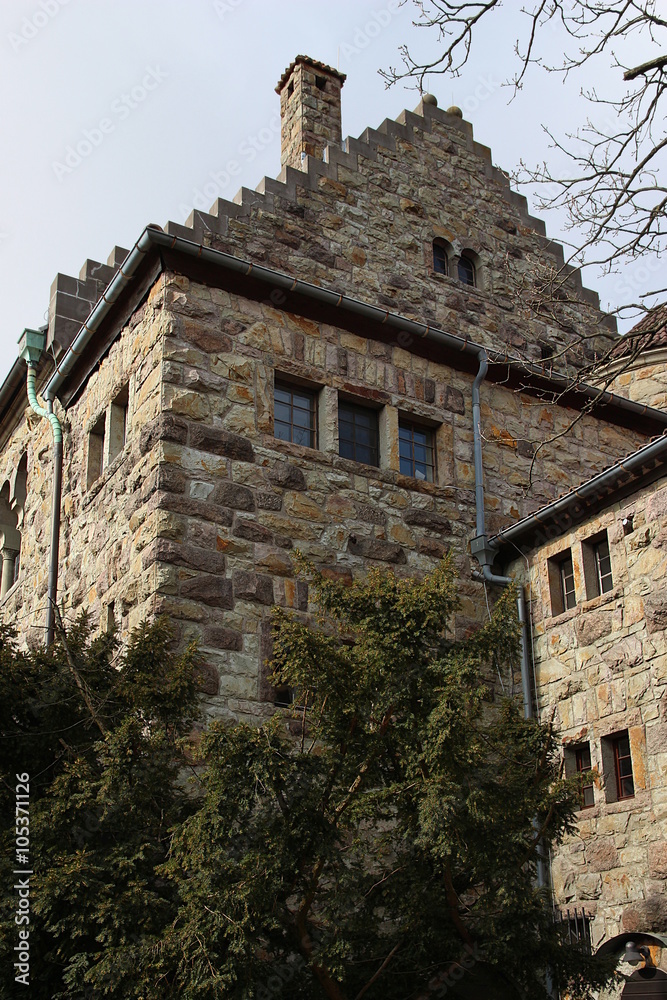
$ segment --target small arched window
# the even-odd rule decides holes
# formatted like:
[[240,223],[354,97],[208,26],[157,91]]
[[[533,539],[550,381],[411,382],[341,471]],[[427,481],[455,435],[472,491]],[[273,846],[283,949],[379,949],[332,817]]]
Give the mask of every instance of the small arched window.
[[475,286],[475,267],[473,262],[467,254],[462,254],[459,259],[458,264],[458,279],[464,284],[471,286]]
[[436,273],[447,275],[449,272],[449,256],[447,244],[441,240],[433,240],[433,268]]

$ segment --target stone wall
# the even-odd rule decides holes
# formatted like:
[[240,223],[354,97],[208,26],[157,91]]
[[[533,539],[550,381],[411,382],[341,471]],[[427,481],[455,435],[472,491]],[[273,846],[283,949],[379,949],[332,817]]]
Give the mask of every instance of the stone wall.
[[[161,278],[66,413],[60,596],[67,612],[83,607],[105,628],[113,617],[124,631],[156,611],[169,611],[183,638],[198,637],[212,667],[210,711],[237,719],[265,712],[270,694],[259,669],[268,652],[268,614],[272,603],[307,610],[306,584],[295,579],[291,555],[295,546],[344,579],[370,565],[389,564],[400,573],[426,572],[449,547],[454,550],[462,582],[461,631],[480,618],[480,586],[471,579],[467,546],[474,529],[473,439],[470,402],[472,377],[392,343],[380,343],[282,311],[270,302],[255,302],[169,273]],[[539,452],[533,472],[534,488],[525,496],[535,441],[566,430],[575,413],[488,383],[481,388],[488,521],[492,531],[550,499],[575,479],[598,470],[640,436],[585,415],[565,437]],[[28,449],[28,490],[21,575],[1,606],[3,619],[29,625],[28,638],[41,635],[45,599],[50,507],[51,443],[47,426],[26,414],[2,457],[1,483]],[[276,370],[287,378],[305,380],[319,392],[322,435],[317,450],[291,444],[273,438],[273,383]],[[338,457],[337,393],[377,408],[381,415],[381,468],[372,468]],[[438,470],[435,484],[400,475],[397,440],[399,411],[434,428]],[[90,473],[91,443],[104,413],[111,427],[111,405],[128,388],[127,442],[99,476]]]
[[[119,627],[131,627],[150,614],[154,604],[155,583],[152,572],[142,570],[140,552],[156,529],[155,519],[142,512],[159,477],[154,455],[140,450],[142,429],[160,413],[162,388],[162,284],[160,280],[88,382],[82,395],[65,413],[57,406],[64,433],[63,491],[59,578],[59,599],[68,617],[82,608],[88,610],[95,626],[108,624],[112,612]],[[26,410],[0,460],[0,484],[9,478],[25,453],[28,458],[27,490],[21,544],[21,569],[17,582],[1,603],[2,621],[16,624],[28,642],[42,641],[45,618],[50,532],[53,446],[49,423],[34,416],[26,401]],[[104,416],[110,425],[110,404],[128,389],[126,439],[119,452],[90,485],[88,437]]]
[[[236,719],[271,710],[260,665],[268,653],[268,615],[272,603],[307,611],[306,584],[295,579],[292,557],[295,548],[343,580],[373,565],[392,565],[399,574],[425,573],[446,550],[453,549],[461,579],[462,606],[457,625],[461,631],[479,619],[483,607],[480,585],[472,580],[467,541],[475,531],[471,377],[437,361],[422,358],[396,344],[378,342],[284,312],[270,302],[256,302],[173,275],[166,288],[164,323],[163,412],[146,434],[145,446],[155,449],[162,487],[151,503],[159,510],[157,538],[143,554],[143,567],[155,566],[159,608],[181,623],[182,636],[197,638],[220,678],[219,695],[210,697],[211,712]],[[491,530],[535,508],[583,473],[601,469],[634,435],[587,416],[553,446],[540,450],[533,472],[535,486],[525,498],[535,441],[565,430],[575,414],[489,383],[481,389],[488,519]],[[275,374],[316,390],[320,415],[320,441],[315,450],[274,438],[273,389]],[[338,394],[376,408],[380,414],[380,468],[374,468],[338,456],[337,421]],[[423,482],[400,474],[397,442],[399,412],[434,427],[438,464],[436,483]]]
[[[548,720],[553,710],[563,738],[567,764],[575,747],[589,742],[593,766],[599,771],[594,790],[594,805],[579,812],[576,832],[555,852],[552,869],[556,903],[563,908],[578,906],[596,916],[592,926],[594,945],[624,931],[663,931],[667,922],[667,534],[667,484],[662,480],[545,546],[530,556],[530,589],[539,716]],[[608,592],[588,600],[586,578],[587,541],[598,537],[606,530],[610,551],[614,587]],[[548,561],[570,549],[573,557],[577,606],[553,617]],[[635,792],[634,797],[614,801],[613,761],[607,752],[610,736],[628,730]],[[521,561],[512,568],[521,576]]]
[[646,352],[640,356],[616,376],[609,384],[609,391],[655,408],[662,409],[667,409],[667,348],[661,347]]

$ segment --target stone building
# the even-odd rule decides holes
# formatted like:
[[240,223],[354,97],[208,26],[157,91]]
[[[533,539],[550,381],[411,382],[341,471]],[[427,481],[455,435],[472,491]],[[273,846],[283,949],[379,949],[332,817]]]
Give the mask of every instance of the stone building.
[[512,575],[528,584],[532,614],[537,710],[542,719],[555,714],[555,722],[563,739],[565,774],[582,774],[583,788],[576,833],[568,838],[552,859],[551,870],[555,900],[563,909],[583,910],[589,918],[593,945],[610,947],[643,934],[657,965],[662,959],[661,935],[667,926],[667,839],[667,604],[664,591],[667,572],[667,438],[660,437],[542,509],[500,532],[497,538]]
[[[536,295],[544,263],[560,268],[562,255],[456,110],[440,111],[432,97],[357,139],[341,139],[341,73],[300,55],[278,82],[282,117],[281,174],[178,225],[147,226],[130,252],[116,246],[105,264],[87,259],[78,277],[58,275],[52,285],[47,328],[24,335],[23,352],[0,389],[0,528],[3,542],[2,619],[16,622],[27,642],[41,642],[49,593],[50,529],[58,509],[57,599],[66,614],[86,606],[99,627],[129,630],[150,615],[167,612],[182,639],[197,638],[211,670],[206,706],[212,715],[231,720],[263,718],[283,696],[266,681],[270,607],[276,604],[308,612],[308,587],[293,571],[295,547],[340,580],[387,563],[400,575],[424,573],[451,549],[462,581],[458,630],[478,623],[486,608],[470,542],[489,575],[493,557],[514,558],[500,534],[633,449],[641,449],[667,428],[667,412],[635,400],[619,371],[616,394],[573,381],[571,375],[615,343],[615,327],[573,271],[558,315],[541,315],[520,305]],[[610,635],[564,611],[574,644],[550,677],[555,632],[541,572],[553,553],[540,544],[527,555],[532,592],[538,707],[562,706],[567,762],[584,726],[596,727],[592,761],[611,731],[596,718],[581,722],[583,692],[570,677],[592,644],[604,663]],[[608,691],[614,722],[652,755],[660,711],[658,682],[645,680],[662,662],[657,654],[616,671]],[[612,822],[597,790],[594,843],[608,870],[585,859],[592,887],[598,872],[639,865],[643,895],[665,890],[650,865],[665,864],[639,833],[611,850]],[[625,576],[614,567],[614,596],[580,618],[625,628],[620,649],[636,652],[643,582],[661,566],[659,559]],[[618,933],[620,896],[584,896],[578,868],[570,881],[560,858],[554,861],[556,903],[597,903],[595,942]],[[54,502],[52,428],[26,404],[26,359],[63,431],[62,491]],[[637,483],[636,532],[659,503],[642,480]],[[644,783],[658,780],[665,761],[659,755],[642,771]],[[591,528],[594,536],[618,521],[613,504]],[[598,665],[599,683],[585,674],[596,699],[605,674]],[[653,798],[636,798],[641,818]],[[646,621],[647,650],[657,643]],[[574,544],[562,535],[552,552]],[[655,547],[636,547],[645,561]],[[480,417],[472,419],[476,392]]]

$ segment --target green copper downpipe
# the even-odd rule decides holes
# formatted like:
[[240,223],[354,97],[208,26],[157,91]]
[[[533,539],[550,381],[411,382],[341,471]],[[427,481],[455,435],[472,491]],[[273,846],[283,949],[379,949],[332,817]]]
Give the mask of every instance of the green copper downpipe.
[[53,641],[55,630],[55,615],[57,596],[62,483],[63,451],[62,429],[57,416],[53,411],[53,403],[50,399],[45,407],[39,403],[36,393],[36,366],[43,349],[46,335],[40,331],[25,330],[20,340],[20,355],[27,363],[27,395],[31,408],[39,417],[48,419],[52,429],[54,446],[50,551],[48,578],[46,627],[46,646],[50,646]]

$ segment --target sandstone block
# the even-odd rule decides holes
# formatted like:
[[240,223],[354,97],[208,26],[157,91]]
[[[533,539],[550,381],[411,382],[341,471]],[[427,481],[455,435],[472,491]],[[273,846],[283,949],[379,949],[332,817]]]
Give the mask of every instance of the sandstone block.
[[667,488],[663,488],[649,498],[646,509],[646,520],[651,521],[663,517],[667,514]]
[[144,569],[156,562],[178,565],[209,573],[223,573],[225,568],[225,558],[223,554],[188,544],[180,544],[168,539],[159,538],[142,553],[142,568]]
[[160,506],[169,510],[206,520],[215,524],[219,527],[223,526],[227,527],[231,526],[233,519],[233,512],[227,508],[207,500],[200,500],[193,497],[187,497],[168,493],[158,494]]
[[586,646],[592,644],[602,637],[609,634],[612,629],[612,612],[595,609],[585,612],[577,623],[576,630],[580,646]]
[[372,537],[360,538],[351,535],[348,544],[348,550],[353,554],[367,558],[397,564],[402,564],[406,562],[405,552],[400,545]]
[[[218,649],[241,651],[243,644],[242,632],[233,629],[215,625],[205,627],[202,633],[202,645],[209,646]],[[228,583],[231,585],[231,581],[224,581]]]
[[181,494],[185,492],[187,479],[183,471],[171,464],[165,463],[161,463],[157,470],[155,485],[158,490]]
[[604,872],[618,867],[619,861],[617,851],[612,837],[600,837],[588,842],[585,848],[586,858],[589,868],[595,872]]
[[319,505],[311,497],[306,494],[294,493],[288,493],[285,497],[284,505],[287,512],[293,516],[299,518],[303,518],[311,522],[322,522],[326,520],[326,516]]
[[451,523],[448,518],[435,512],[412,508],[405,511],[403,515],[403,519],[407,525],[412,525],[426,528],[433,531],[449,535],[452,531]]
[[159,440],[167,440],[185,445],[187,439],[188,425],[186,420],[166,411],[160,414],[157,418],[143,427],[141,431],[139,444],[140,454],[147,454]]
[[207,606],[231,610],[233,605],[232,581],[223,577],[210,575],[202,575],[182,581],[180,587],[180,597],[199,601]]
[[255,509],[255,504],[252,491],[246,487],[229,482],[224,482],[216,487],[211,495],[211,502],[236,509],[249,511]]
[[622,924],[624,932],[649,932],[664,933],[664,929],[667,924],[667,894],[663,895],[654,894],[643,900],[637,901],[632,905],[624,908],[622,918]]
[[266,491],[258,491],[256,497],[257,507],[261,509],[274,510],[280,510],[282,506],[282,498],[280,494]]
[[449,546],[435,539],[429,538],[424,538],[419,541],[418,546],[419,553],[430,557],[440,559],[449,551]]
[[465,413],[465,403],[463,393],[458,389],[448,385],[445,389],[444,398],[442,404],[443,408],[449,411],[462,415]]
[[285,462],[281,462],[276,464],[273,468],[269,469],[266,475],[270,483],[284,489],[299,491],[303,491],[307,489],[305,478],[302,470],[295,466]]
[[271,577],[250,571],[236,570],[233,574],[234,597],[255,601],[265,605],[272,605],[274,601],[273,584]]
[[193,448],[223,457],[241,461],[254,462],[254,452],[251,444],[245,437],[220,428],[207,425],[195,424],[190,427],[190,444]]
[[201,693],[209,695],[217,695],[220,685],[220,677],[217,669],[211,663],[203,662],[198,669],[197,684],[198,688]]
[[[183,337],[206,354],[215,353],[222,353],[230,351],[232,347],[230,336],[213,326],[204,324],[196,320],[186,320],[183,324]],[[234,323],[233,328],[243,328],[242,324]]]
[[254,521],[237,519],[233,532],[235,536],[254,542],[267,543],[271,542],[273,538],[272,533],[264,526]]
[[285,551],[280,549],[276,550],[274,549],[260,555],[255,564],[258,569],[263,570],[273,575],[282,576],[291,576],[293,572],[292,562],[290,557]]
[[659,593],[655,593],[644,600],[646,623],[646,627],[649,634],[661,631],[667,630],[667,597]]
[[649,874],[651,878],[660,879],[667,879],[667,842],[663,841],[653,843],[648,845]]

